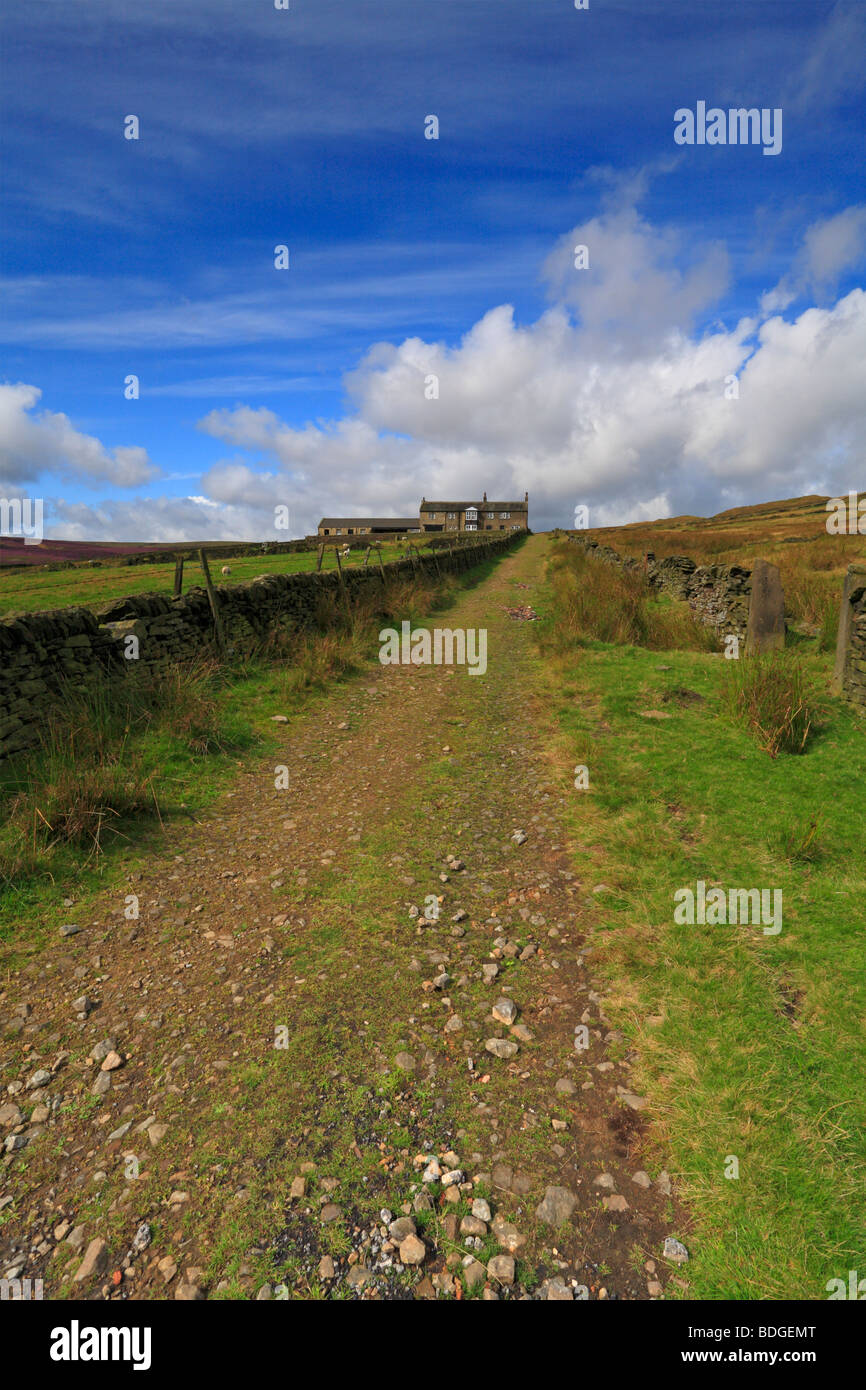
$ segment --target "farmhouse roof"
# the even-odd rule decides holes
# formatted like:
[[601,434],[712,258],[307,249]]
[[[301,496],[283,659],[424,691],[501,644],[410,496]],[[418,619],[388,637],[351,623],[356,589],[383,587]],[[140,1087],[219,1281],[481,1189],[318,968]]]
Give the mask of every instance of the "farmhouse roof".
[[332,526],[368,526],[385,527],[397,530],[418,527],[418,517],[404,518],[387,517],[377,518],[355,516],[353,517],[325,517],[318,523],[319,527]]
[[458,502],[448,501],[424,501],[421,506],[421,511],[425,512],[433,510],[462,510],[473,507],[479,509],[521,509],[526,507],[526,501],[463,500]]

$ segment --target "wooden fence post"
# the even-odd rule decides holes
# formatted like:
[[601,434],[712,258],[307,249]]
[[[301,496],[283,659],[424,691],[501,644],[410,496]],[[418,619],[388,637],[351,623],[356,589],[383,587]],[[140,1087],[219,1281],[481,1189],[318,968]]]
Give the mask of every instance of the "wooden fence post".
[[181,554],[176,557],[173,594],[176,598],[182,595],[182,589],[184,562],[184,556]]
[[338,546],[335,546],[335,554],[339,576],[339,580],[348,616],[351,618],[351,610],[348,592],[344,575]]
[[207,557],[204,550],[200,549],[198,553],[205,579],[205,583],[214,624],[217,646],[221,656],[225,657],[226,653],[225,639],[218,607],[216,595],[212,581]]
[[365,556],[364,564],[363,568],[367,568],[372,548],[372,547],[368,545]]
[[320,572],[322,568],[323,559],[325,548],[324,542],[319,548],[316,568],[316,572]]

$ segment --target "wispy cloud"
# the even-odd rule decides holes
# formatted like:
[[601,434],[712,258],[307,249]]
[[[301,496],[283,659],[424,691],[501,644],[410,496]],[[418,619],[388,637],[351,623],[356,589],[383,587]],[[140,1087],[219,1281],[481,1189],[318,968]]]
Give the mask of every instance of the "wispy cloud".
[[[437,265],[419,264],[418,248],[406,244],[334,247],[330,252],[297,250],[287,271],[273,269],[274,244],[262,240],[242,267],[208,267],[197,277],[209,282],[203,291],[191,285],[185,294],[154,282],[41,276],[11,279],[6,288],[7,312],[0,326],[0,342],[100,349],[124,346],[144,351],[156,348],[227,347],[239,349],[248,344],[305,342],[341,331],[397,331],[417,315],[419,303],[436,303],[439,316],[459,321],[467,294],[477,295],[531,263],[531,248],[511,248],[506,255],[492,256],[481,247],[462,244],[437,248]],[[224,285],[243,279],[249,289],[228,291]],[[63,314],[57,314],[58,301],[64,304]]]

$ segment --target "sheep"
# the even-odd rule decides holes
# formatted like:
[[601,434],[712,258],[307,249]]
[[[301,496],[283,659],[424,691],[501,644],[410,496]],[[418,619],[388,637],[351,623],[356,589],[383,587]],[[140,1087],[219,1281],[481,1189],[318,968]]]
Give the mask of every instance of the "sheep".
[[231,574],[231,570],[229,566],[225,565],[221,567],[221,576],[227,576]]

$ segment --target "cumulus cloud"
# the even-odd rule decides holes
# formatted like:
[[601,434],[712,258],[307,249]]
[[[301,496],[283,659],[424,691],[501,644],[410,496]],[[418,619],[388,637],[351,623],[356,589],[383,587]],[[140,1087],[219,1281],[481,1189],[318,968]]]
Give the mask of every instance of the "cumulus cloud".
[[109,450],[96,438],[77,431],[65,413],[46,410],[35,412],[42,393],[35,385],[19,384],[0,384],[0,484],[21,485],[35,480],[45,471],[65,476],[111,483],[122,488],[142,485],[157,475],[158,470],[150,464],[146,450],[136,446],[119,446]]
[[72,540],[111,541],[160,541],[164,542],[285,539],[285,533],[274,532],[272,519],[269,533],[263,529],[262,518],[249,508],[216,505],[210,498],[200,496],[179,498],[162,496],[154,498],[115,499],[103,502],[99,507],[55,498],[51,504],[50,524],[46,525],[46,534]]
[[[729,269],[727,250],[720,242],[703,248],[696,258],[677,231],[651,228],[634,205],[618,208],[575,227],[560,240],[545,262],[543,273],[553,299],[574,309],[585,331],[610,335],[615,331],[620,349],[632,348],[636,351],[675,330],[688,330],[699,313],[718,302],[728,285]],[[577,268],[576,259],[586,259],[585,268]]]
[[[292,534],[313,531],[322,513],[404,515],[416,510],[420,497],[449,499],[477,495],[506,500],[530,493],[530,519],[537,528],[570,523],[576,504],[587,504],[593,524],[711,511],[776,496],[842,491],[858,483],[866,434],[866,397],[862,389],[862,363],[866,358],[866,293],[858,287],[828,305],[811,305],[788,320],[769,294],[734,324],[708,320],[729,280],[724,246],[684,247],[675,235],[652,225],[637,211],[638,183],[631,199],[609,199],[599,216],[573,228],[549,254],[543,270],[553,301],[534,323],[520,324],[510,304],[495,305],[454,344],[414,338],[373,344],[345,381],[350,407],[342,418],[295,427],[271,410],[242,406],[211,411],[198,429],[239,453],[214,465],[198,483],[196,498],[59,510],[55,533],[175,539],[271,537],[275,505],[289,505]],[[865,234],[863,208],[851,208],[808,229],[788,285],[828,283],[854,263]],[[589,246],[590,270],[575,269],[573,247]],[[18,417],[36,402],[18,398]]]
[[[561,245],[569,249],[590,233],[600,251],[594,283],[582,282],[558,249],[546,266],[560,299],[535,322],[521,327],[508,304],[491,309],[455,346],[417,339],[373,345],[346,383],[354,410],[338,422],[295,429],[268,410],[239,409],[213,412],[199,423],[202,430],[237,447],[262,451],[277,467],[271,478],[222,464],[205,479],[207,492],[239,505],[257,488],[273,501],[295,501],[295,512],[315,523],[318,498],[324,511],[412,511],[420,496],[447,498],[481,493],[507,499],[531,490],[531,514],[539,526],[567,522],[580,501],[609,522],[677,513],[711,511],[749,500],[848,487],[866,438],[866,417],[861,364],[866,354],[866,295],[858,288],[828,308],[809,308],[791,321],[759,313],[697,333],[690,320],[716,300],[726,274],[724,254],[700,253],[686,272],[674,264],[675,244],[628,208],[570,232]],[[812,270],[839,268],[853,244],[854,210],[825,235],[806,237]]]

